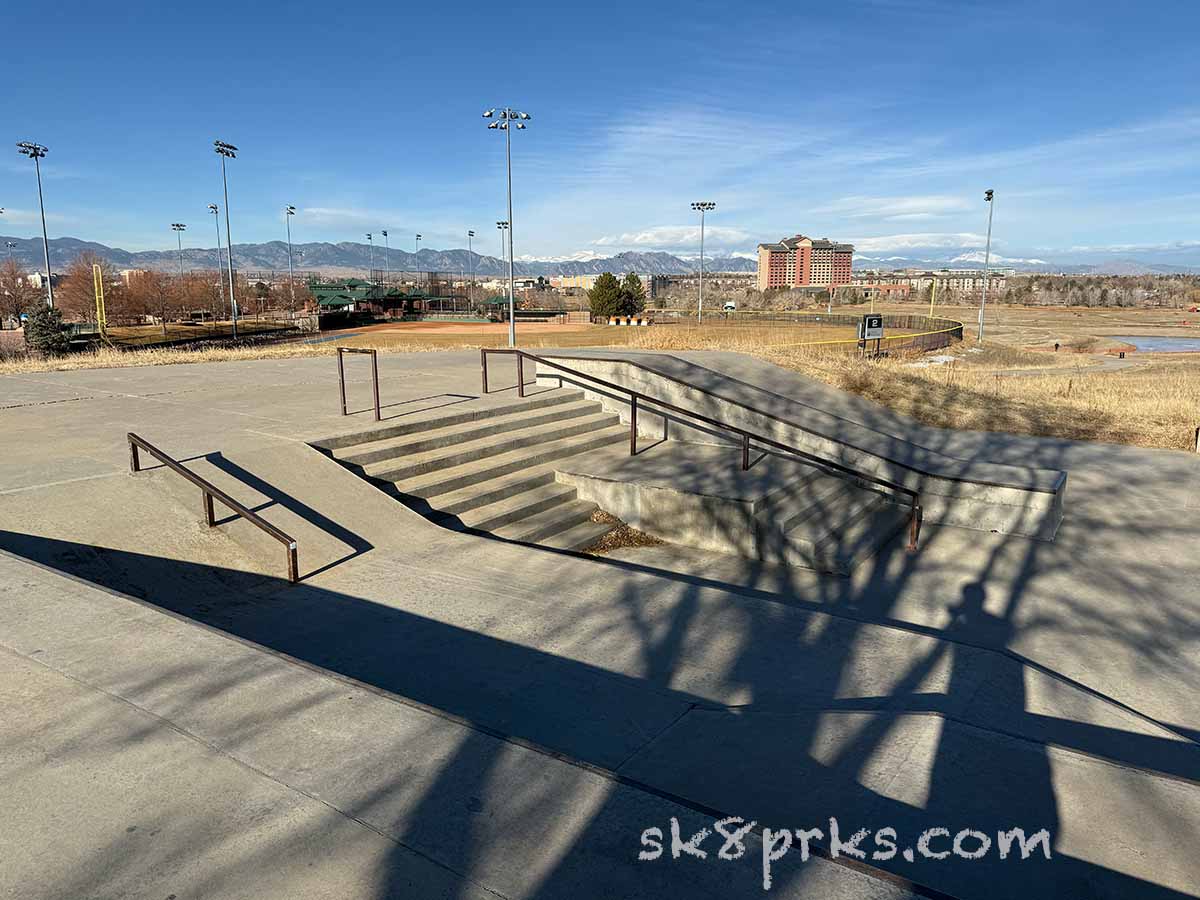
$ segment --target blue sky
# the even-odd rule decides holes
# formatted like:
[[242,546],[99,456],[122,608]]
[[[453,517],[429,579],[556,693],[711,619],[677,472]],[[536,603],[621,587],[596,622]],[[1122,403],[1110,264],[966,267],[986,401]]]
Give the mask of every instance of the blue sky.
[[214,245],[207,203],[220,201],[219,166],[210,142],[218,137],[242,148],[229,173],[235,243],[283,238],[282,206],[295,204],[294,240],[355,240],[388,227],[394,246],[410,250],[414,231],[432,248],[464,246],[468,227],[479,233],[479,250],[498,254],[495,220],[504,217],[504,140],[479,115],[487,106],[509,103],[534,114],[528,130],[513,135],[516,256],[537,257],[652,249],[694,255],[698,229],[689,201],[715,199],[706,234],[711,251],[751,253],[757,243],[800,231],[856,242],[859,257],[967,253],[981,247],[986,223],[983,188],[996,189],[995,251],[1006,257],[1060,259],[1162,255],[1200,263],[1200,3],[1190,0],[977,3],[970,0],[844,0],[836,4],[641,3],[360,3],[349,4],[9,3],[2,17],[10,39],[0,59],[2,154],[0,158],[0,233],[33,237],[38,231],[32,164],[11,145],[30,139],[51,147],[44,169],[50,232],[139,250],[174,246],[170,222],[186,222],[191,246]]

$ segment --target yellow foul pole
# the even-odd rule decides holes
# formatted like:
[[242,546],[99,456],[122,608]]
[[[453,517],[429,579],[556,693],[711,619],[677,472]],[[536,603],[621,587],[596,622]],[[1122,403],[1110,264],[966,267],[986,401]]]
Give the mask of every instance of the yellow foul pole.
[[106,319],[103,288],[103,273],[100,265],[93,265],[94,286],[97,324],[99,331],[103,337],[106,333]]

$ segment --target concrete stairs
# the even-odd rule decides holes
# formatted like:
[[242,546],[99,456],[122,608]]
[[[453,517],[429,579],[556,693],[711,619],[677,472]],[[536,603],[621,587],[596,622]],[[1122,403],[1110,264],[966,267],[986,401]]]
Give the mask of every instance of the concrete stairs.
[[910,512],[908,507],[898,504],[892,496],[847,479],[828,474],[810,466],[803,477],[768,495],[755,505],[758,557],[766,561],[846,575],[858,563],[869,557],[906,527]]
[[563,459],[629,439],[616,414],[603,412],[599,403],[584,400],[581,391],[547,390],[526,398],[515,398],[327,439],[313,443],[343,465],[440,524],[457,529],[488,534],[507,540],[571,550],[587,549],[612,528],[590,520],[598,505],[578,499],[575,487],[556,482],[556,464]]

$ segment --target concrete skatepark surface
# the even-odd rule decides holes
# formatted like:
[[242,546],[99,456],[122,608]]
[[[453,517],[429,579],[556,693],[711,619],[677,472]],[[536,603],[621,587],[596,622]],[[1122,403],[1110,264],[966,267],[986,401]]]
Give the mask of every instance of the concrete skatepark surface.
[[[623,550],[606,560],[554,553],[441,530],[308,447],[305,440],[369,424],[370,413],[338,417],[335,362],[327,358],[0,377],[0,704],[3,894],[24,897],[562,897],[761,896],[760,845],[736,861],[683,857],[638,862],[639,834],[678,817],[686,837],[719,815],[739,815],[771,828],[895,828],[908,845],[926,827],[1051,830],[1053,859],[872,861],[865,868],[789,855],[775,863],[772,893],[786,897],[1176,897],[1197,895],[1200,830],[1200,595],[1198,459],[1188,454],[927,428],[938,452],[981,461],[1069,471],[1067,517],[1053,542],[933,526],[913,556],[896,540],[846,579],[667,546]],[[381,355],[384,419],[426,416],[479,399],[477,354]],[[203,529],[199,492],[166,470],[127,474],[126,430],[143,435],[298,538],[302,584],[286,585],[280,548],[238,520]],[[732,354],[688,354],[702,365],[805,397],[887,434],[914,426],[876,406]],[[350,359],[351,409],[366,410],[370,384]],[[493,386],[511,386],[497,365]]]

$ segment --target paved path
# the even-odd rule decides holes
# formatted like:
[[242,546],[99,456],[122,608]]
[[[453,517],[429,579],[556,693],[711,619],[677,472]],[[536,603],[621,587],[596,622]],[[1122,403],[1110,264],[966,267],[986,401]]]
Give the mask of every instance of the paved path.
[[[894,545],[848,580],[653,547],[604,561],[550,553],[442,531],[382,496],[302,443],[342,428],[331,359],[65,373],[0,379],[0,702],[5,707],[0,792],[13,812],[0,834],[20,864],[0,871],[0,889],[19,896],[486,896],[525,897],[748,896],[761,893],[760,845],[742,859],[635,861],[642,829],[678,818],[696,828],[724,812],[776,827],[897,828],[903,847],[927,827],[1052,830],[1053,861],[872,861],[874,865],[957,896],[1190,896],[1200,871],[1184,849],[1200,833],[1199,738],[1200,562],[1183,553],[1199,523],[1195,456],[930,429],[943,452],[1071,471],[1068,517],[1056,543],[931,528],[917,557]],[[236,523],[201,529],[198,498],[164,471],[125,475],[124,431],[134,430],[227,483],[265,516],[300,532],[303,585],[281,583],[282,556]],[[385,416],[428,416],[450,404],[477,403],[475,354],[381,356]],[[903,896],[909,889],[833,863],[801,864],[796,851],[778,862],[773,893],[799,897]],[[885,431],[905,424],[867,403],[724,355],[702,362],[732,368]],[[364,409],[370,388],[352,372],[352,395]]]

